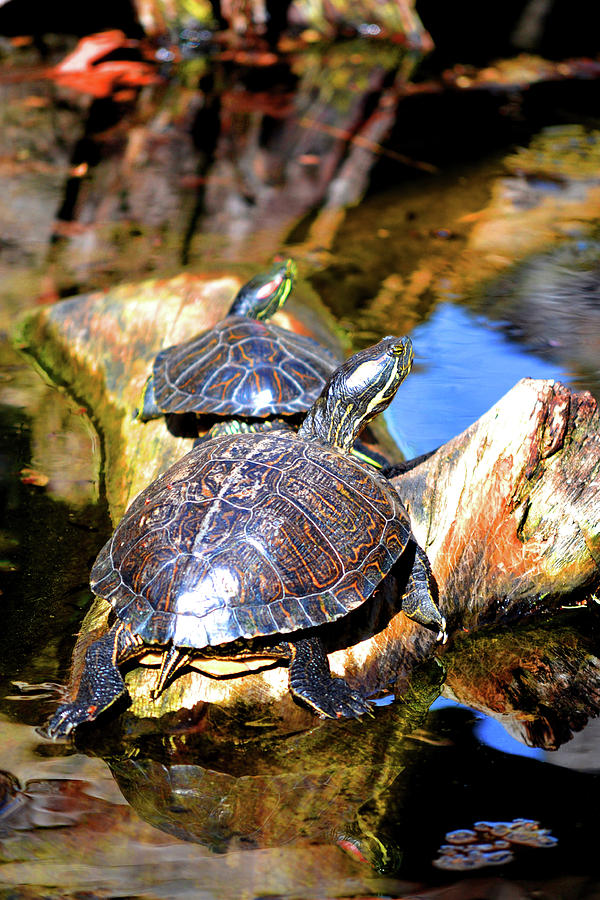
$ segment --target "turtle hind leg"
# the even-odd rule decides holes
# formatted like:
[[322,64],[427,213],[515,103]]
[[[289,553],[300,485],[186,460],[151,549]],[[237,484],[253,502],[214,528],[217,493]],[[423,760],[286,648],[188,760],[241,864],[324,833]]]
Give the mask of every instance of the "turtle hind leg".
[[447,638],[445,617],[441,613],[434,598],[436,588],[429,562],[425,552],[416,544],[414,563],[405,588],[401,603],[402,610],[410,618],[427,628],[437,633],[436,639],[445,643]]
[[290,691],[295,698],[309,707],[320,716],[330,718],[350,717],[355,718],[371,711],[371,703],[358,692],[351,689],[343,679],[332,676],[325,651],[320,639],[315,637],[300,640],[289,644],[291,659],[289,667],[289,681]]
[[142,645],[141,639],[132,634],[130,630],[122,624],[114,625],[107,634],[90,644],[85,653],[85,664],[76,697],[73,701],[60,705],[42,730],[43,734],[53,740],[67,736],[73,729],[85,722],[92,722],[105,710],[126,693],[125,684],[117,665],[138,653]]

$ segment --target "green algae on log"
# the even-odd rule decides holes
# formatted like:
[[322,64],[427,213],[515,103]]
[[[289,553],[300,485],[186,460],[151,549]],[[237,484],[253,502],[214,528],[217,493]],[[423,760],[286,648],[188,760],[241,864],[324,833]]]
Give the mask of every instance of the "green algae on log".
[[[117,523],[132,499],[149,483],[190,448],[190,441],[171,435],[162,418],[142,424],[133,418],[154,358],[162,348],[187,339],[211,326],[224,317],[237,291],[252,273],[245,269],[242,273],[182,274],[173,278],[120,286],[108,291],[84,295],[39,308],[27,314],[17,329],[14,343],[37,361],[46,373],[87,407],[103,439],[105,489],[112,521]],[[308,287],[301,282],[284,310],[277,313],[273,320],[281,325],[314,337],[339,354],[341,350],[331,318]]]
[[486,629],[456,641],[446,660],[447,676],[442,692],[444,696],[498,720],[507,731],[523,744],[553,752],[566,743],[592,719],[600,714],[600,665],[598,635],[591,625],[587,611],[580,609],[544,620],[529,621],[516,628],[496,628]]

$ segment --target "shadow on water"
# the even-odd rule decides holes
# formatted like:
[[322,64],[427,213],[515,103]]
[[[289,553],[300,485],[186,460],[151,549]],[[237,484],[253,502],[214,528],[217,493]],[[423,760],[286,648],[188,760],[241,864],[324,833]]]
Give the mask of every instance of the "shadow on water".
[[[0,633],[1,685],[3,694],[8,691],[11,680],[32,681],[65,678],[73,639],[90,596],[86,575],[91,562],[110,527],[104,504],[99,501],[89,442],[90,427],[83,422],[82,412],[75,416],[75,403],[34,375],[36,387],[30,392],[31,379],[26,378],[20,386],[19,405],[0,406],[1,455],[2,463],[0,482],[4,522],[2,571],[3,627]],[[2,370],[6,373],[13,364],[18,371],[24,365],[11,353]]]

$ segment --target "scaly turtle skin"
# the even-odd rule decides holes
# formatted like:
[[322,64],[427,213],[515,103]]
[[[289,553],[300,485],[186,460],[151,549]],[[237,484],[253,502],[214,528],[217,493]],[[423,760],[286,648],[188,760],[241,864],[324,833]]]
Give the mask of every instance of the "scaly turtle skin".
[[[332,376],[322,394],[308,412],[299,430],[219,436],[193,449],[137,497],[98,556],[91,573],[92,590],[111,604],[117,619],[106,635],[89,646],[76,699],[59,707],[46,729],[51,738],[65,735],[82,722],[92,720],[126,692],[118,665],[158,644],[164,654],[155,694],[179,668],[202,656],[239,660],[248,655],[288,661],[291,695],[324,717],[356,716],[368,711],[369,703],[341,679],[332,677],[318,627],[342,618],[370,597],[413,539],[406,513],[391,483],[349,454],[358,430],[388,405],[413,362],[411,340],[389,337],[349,359]],[[433,600],[429,570],[423,553],[419,549],[401,606],[406,614],[445,638],[445,622]]]
[[245,284],[235,298],[226,318],[212,328],[183,343],[165,349],[158,354],[144,391],[139,418],[143,421],[166,414],[192,413],[230,419],[266,419],[273,416],[291,416],[305,412],[317,398],[338,362],[328,350],[312,339],[292,332],[266,321],[283,305],[293,285],[295,267],[290,259]]

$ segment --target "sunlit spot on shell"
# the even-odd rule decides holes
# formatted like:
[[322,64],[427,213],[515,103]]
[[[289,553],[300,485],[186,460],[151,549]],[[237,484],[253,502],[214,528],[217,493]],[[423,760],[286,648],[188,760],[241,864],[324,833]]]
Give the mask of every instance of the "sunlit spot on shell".
[[192,646],[196,648],[201,648],[208,645],[209,642],[203,620],[191,615],[178,615],[176,618],[176,623],[173,636],[173,642],[175,646]]
[[240,588],[237,576],[228,568],[215,566],[200,579],[192,589],[179,593],[177,600],[177,611],[179,615],[188,615],[205,616],[212,613],[216,609],[222,607],[225,602],[238,596]]
[[[255,549],[259,555],[264,556],[265,552],[265,547],[263,543],[251,536],[246,536],[245,540],[247,544]],[[277,529],[278,525],[283,522],[277,523],[274,516],[272,520],[275,529]]]
[[268,404],[272,402],[274,398],[271,389],[266,388],[255,394],[254,401],[256,409],[260,409],[264,405]]

